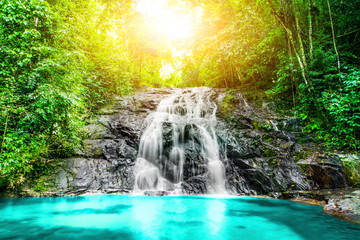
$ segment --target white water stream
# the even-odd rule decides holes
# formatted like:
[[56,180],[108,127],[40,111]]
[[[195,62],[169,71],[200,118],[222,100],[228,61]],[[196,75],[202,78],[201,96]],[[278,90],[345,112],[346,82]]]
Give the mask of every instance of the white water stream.
[[[207,168],[204,174],[206,176],[208,184],[207,188],[209,194],[226,194],[225,181],[225,169],[222,162],[219,158],[219,148],[215,132],[217,105],[210,99],[211,95],[208,88],[194,88],[185,91],[181,89],[161,101],[157,108],[156,112],[151,113],[147,118],[147,126],[141,137],[138,158],[135,167],[135,183],[134,192],[139,193],[150,190],[159,191],[171,191],[181,194],[181,184],[184,180],[184,169],[186,161],[192,161],[186,158],[186,147],[190,145],[195,146],[193,134],[197,134],[196,138],[200,147],[199,151],[202,159],[205,159]],[[171,132],[171,144],[164,147],[164,134]],[[193,167],[192,172],[196,173],[197,169]],[[196,166],[190,162],[188,166]]]

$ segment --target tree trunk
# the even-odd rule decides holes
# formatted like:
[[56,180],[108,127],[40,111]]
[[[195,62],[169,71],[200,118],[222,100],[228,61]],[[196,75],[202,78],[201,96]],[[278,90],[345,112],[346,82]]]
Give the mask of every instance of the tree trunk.
[[295,9],[294,11],[296,26],[296,28],[298,40],[298,44],[300,49],[301,58],[305,68],[307,68],[307,62],[304,47],[301,35],[301,28],[299,22],[298,14],[297,13]]
[[8,121],[9,117],[8,110],[6,110],[6,116],[5,127],[2,141],[1,146],[0,154],[1,153],[3,152],[3,149],[5,141],[7,130],[8,125]]
[[334,48],[337,58],[338,71],[339,77],[340,83],[341,81],[340,76],[341,72],[341,68],[339,55],[337,47],[335,34],[334,31],[334,27],[332,18],[332,14],[329,0],[327,0],[328,7],[329,11],[330,23],[331,23],[332,35]]
[[313,38],[312,40],[313,31],[312,14],[312,0],[308,0],[308,13],[309,29],[309,56],[312,61],[313,58]]
[[230,63],[231,77],[231,86],[234,86],[234,76],[233,65],[232,56],[230,59]]
[[291,45],[290,39],[287,37],[288,54],[289,58],[289,66],[291,82],[292,93],[293,101],[293,106],[295,109],[296,105],[295,92],[294,86],[295,87],[294,75],[294,71],[293,67],[294,65],[293,61],[293,57]]
[[[297,45],[301,48],[300,49],[301,53],[299,53],[299,50],[295,47],[297,46],[296,42],[294,39],[292,31],[288,28],[283,19],[279,15],[276,11],[271,1],[272,0],[268,0],[268,2],[272,10],[272,12],[278,20],[279,20],[285,31],[294,51],[294,53],[298,61],[303,79],[307,87],[307,89],[311,96],[315,105],[316,111],[316,112],[321,120],[325,126],[329,124],[321,108],[317,98],[316,95],[315,90],[311,81],[309,77],[308,72],[306,65],[306,60],[304,55],[304,51],[303,47],[302,42]],[[299,31],[298,22],[296,24],[298,29]],[[296,15],[295,16],[297,22],[298,21]]]

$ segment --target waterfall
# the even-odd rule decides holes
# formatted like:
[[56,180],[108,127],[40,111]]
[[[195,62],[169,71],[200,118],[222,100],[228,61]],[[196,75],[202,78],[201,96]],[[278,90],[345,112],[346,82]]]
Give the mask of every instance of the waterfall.
[[208,193],[215,194],[226,194],[225,181],[225,167],[220,159],[219,148],[215,131],[217,104],[212,100],[213,92],[208,88],[193,88],[184,90],[180,89],[174,90],[174,93],[160,102],[157,108],[156,112],[150,113],[146,120],[146,128],[143,133],[140,142],[138,157],[134,168],[135,181],[134,192],[140,193],[148,190],[161,191],[172,191],[177,193],[181,193],[181,183],[191,177],[200,175],[206,177]]

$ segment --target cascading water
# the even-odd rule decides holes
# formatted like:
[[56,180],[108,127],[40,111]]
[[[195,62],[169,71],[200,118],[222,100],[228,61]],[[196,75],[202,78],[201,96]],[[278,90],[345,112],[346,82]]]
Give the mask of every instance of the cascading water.
[[157,111],[148,115],[146,122],[147,126],[141,138],[139,152],[134,172],[135,178],[135,183],[134,192],[141,192],[150,190],[159,191],[172,191],[175,193],[181,193],[181,183],[192,176],[201,175],[205,176],[207,180],[207,188],[209,193],[214,194],[226,194],[225,181],[225,169],[223,164],[220,160],[219,148],[215,131],[217,106],[211,99],[212,94],[208,88],[195,88],[186,90],[178,90],[168,98],[162,100],[158,106]]

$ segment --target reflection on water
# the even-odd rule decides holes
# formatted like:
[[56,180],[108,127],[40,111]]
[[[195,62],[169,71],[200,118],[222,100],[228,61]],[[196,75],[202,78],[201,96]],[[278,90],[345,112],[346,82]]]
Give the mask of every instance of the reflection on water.
[[226,223],[223,221],[226,221],[224,214],[226,209],[225,203],[222,200],[216,199],[209,201],[206,202],[206,206],[209,232],[214,235],[218,234],[221,229],[224,228],[221,226],[226,226]]
[[164,197],[106,195],[104,196],[52,198],[0,199],[0,239],[137,239],[214,239],[218,240],[227,239],[284,239],[288,240],[303,239],[359,239],[360,233],[360,226],[348,223],[322,213],[321,207],[296,204],[288,201],[281,200],[250,198],[251,197],[233,198],[195,197],[188,196]]
[[[140,197],[135,197],[131,199],[134,206],[130,215],[135,220],[133,224],[138,227],[139,235],[141,235],[141,239],[159,239],[159,235],[162,227],[162,219],[158,215],[158,213],[163,211],[163,207],[164,201],[156,201],[156,198]],[[131,228],[131,226],[128,227]]]

